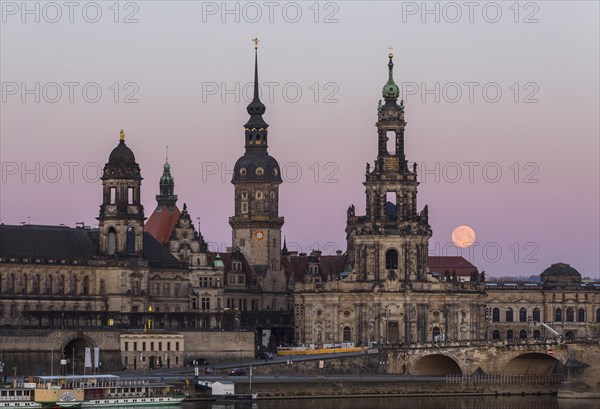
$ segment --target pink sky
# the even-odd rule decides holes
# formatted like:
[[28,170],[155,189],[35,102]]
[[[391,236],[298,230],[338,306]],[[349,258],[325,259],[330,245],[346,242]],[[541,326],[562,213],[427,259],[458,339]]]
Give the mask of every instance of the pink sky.
[[[567,262],[585,275],[599,277],[599,251],[599,27],[597,2],[529,2],[530,6],[483,2],[469,14],[468,8],[451,9],[444,3],[429,3],[431,13],[423,15],[422,2],[362,2],[278,3],[269,17],[269,8],[251,9],[244,3],[231,3],[227,14],[219,2],[155,2],[120,3],[119,13],[100,1],[101,17],[85,2],[69,16],[69,9],[54,10],[39,3],[39,10],[24,14],[20,2],[3,2],[0,47],[2,94],[0,129],[1,168],[0,220],[10,225],[29,220],[36,224],[95,224],[101,199],[101,185],[95,172],[104,166],[122,128],[143,172],[142,196],[148,218],[153,210],[167,144],[180,207],[186,202],[193,217],[201,217],[201,231],[214,249],[225,250],[232,238],[227,218],[233,214],[233,189],[230,172],[237,158],[243,154],[243,125],[248,118],[243,90],[252,91],[253,48],[250,37],[260,36],[259,69],[269,131],[269,151],[286,171],[281,189],[280,214],[286,218],[283,233],[298,251],[345,249],[345,208],[354,203],[359,214],[364,214],[364,165],[377,157],[376,110],[386,78],[388,46],[394,48],[395,80],[406,91],[406,158],[429,170],[419,189],[419,208],[428,203],[433,236],[430,242],[430,255],[455,255],[448,245],[453,228],[465,224],[476,230],[478,247],[462,254],[492,275],[539,275],[550,263]],[[92,103],[97,88],[103,92],[97,103]],[[70,103],[69,86],[75,91]]]

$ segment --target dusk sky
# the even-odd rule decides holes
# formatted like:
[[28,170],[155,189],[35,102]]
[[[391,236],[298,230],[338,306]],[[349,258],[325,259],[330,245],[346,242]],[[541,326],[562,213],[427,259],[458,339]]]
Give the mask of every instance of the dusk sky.
[[164,1],[47,3],[2,1],[0,47],[2,94],[0,129],[1,162],[0,221],[6,224],[96,224],[102,194],[100,173],[123,128],[143,174],[142,195],[146,218],[154,211],[166,145],[179,200],[201,224],[201,232],[213,250],[225,251],[232,241],[228,221],[234,206],[231,170],[244,151],[244,131],[254,66],[253,36],[259,36],[259,77],[269,130],[269,153],[279,161],[283,176],[279,214],[285,217],[284,233],[290,250],[345,251],[346,208],[353,203],[358,214],[365,214],[364,175],[367,162],[373,163],[377,154],[377,104],[386,79],[389,47],[394,47],[394,78],[405,96],[406,158],[418,164],[420,176],[418,208],[428,204],[431,228],[430,255],[457,255],[450,236],[455,226],[468,225],[476,232],[476,245],[461,253],[481,270],[497,275],[537,275],[552,263],[566,262],[585,276],[600,276],[599,2],[454,2],[168,2]]

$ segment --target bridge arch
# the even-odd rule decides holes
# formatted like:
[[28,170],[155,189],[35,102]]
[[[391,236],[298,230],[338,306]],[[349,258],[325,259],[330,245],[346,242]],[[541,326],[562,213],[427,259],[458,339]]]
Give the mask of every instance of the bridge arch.
[[519,355],[509,360],[504,366],[501,373],[508,374],[521,374],[545,376],[555,374],[562,374],[564,370],[564,366],[559,359],[545,353],[531,352]]
[[61,371],[66,372],[65,374],[75,373],[76,374],[81,374],[84,372],[85,352],[85,348],[90,348],[91,354],[90,358],[93,366],[94,361],[93,356],[93,350],[98,344],[90,337],[83,334],[72,334],[64,339],[61,346],[62,359],[67,360],[66,368],[61,367]]
[[412,368],[411,373],[412,375],[421,376],[441,376],[453,374],[462,374],[463,372],[456,360],[446,355],[440,354],[430,354],[422,357],[416,360]]

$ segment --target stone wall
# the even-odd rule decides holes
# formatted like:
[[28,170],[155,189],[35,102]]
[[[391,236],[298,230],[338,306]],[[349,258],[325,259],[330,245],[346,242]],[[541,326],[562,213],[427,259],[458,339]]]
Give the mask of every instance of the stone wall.
[[[100,348],[100,371],[104,373],[120,371],[123,367],[119,341],[120,331],[64,331],[42,330],[11,330],[0,333],[0,360],[5,363],[5,375],[11,375],[13,366],[18,368],[18,374],[46,375],[51,373],[60,374],[60,363],[63,349],[73,340],[83,340],[87,346]],[[253,358],[255,351],[255,332],[199,331],[179,333],[184,335],[185,361],[198,357],[228,359]],[[67,373],[72,373],[72,367],[69,362]],[[75,372],[82,373],[76,366]]]
[[255,354],[255,333],[247,331],[208,331],[206,332],[181,332],[185,337],[185,346],[186,356],[193,357],[215,358],[226,359],[233,359],[244,358],[242,359],[254,358]]
[[[295,396],[303,397],[318,396],[354,396],[358,395],[375,396],[417,394],[421,395],[440,394],[456,395],[460,393],[465,394],[487,394],[491,395],[512,394],[549,394],[556,393],[559,385],[521,385],[517,384],[509,385],[494,384],[490,385],[448,384],[444,381],[429,381],[425,382],[415,381],[379,380],[375,381],[367,380],[329,380],[325,377],[321,378],[316,377],[311,380],[304,380],[300,382],[273,381],[266,383],[252,382],[252,392],[258,392],[260,397]],[[246,382],[235,381],[235,393],[248,393],[250,384]]]

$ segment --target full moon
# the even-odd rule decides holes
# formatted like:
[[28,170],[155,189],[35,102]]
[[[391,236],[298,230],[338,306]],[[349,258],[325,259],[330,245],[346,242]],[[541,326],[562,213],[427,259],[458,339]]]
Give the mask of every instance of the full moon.
[[462,248],[466,248],[470,246],[474,243],[476,236],[474,231],[471,227],[464,225],[455,228],[452,233],[452,240],[455,245]]

